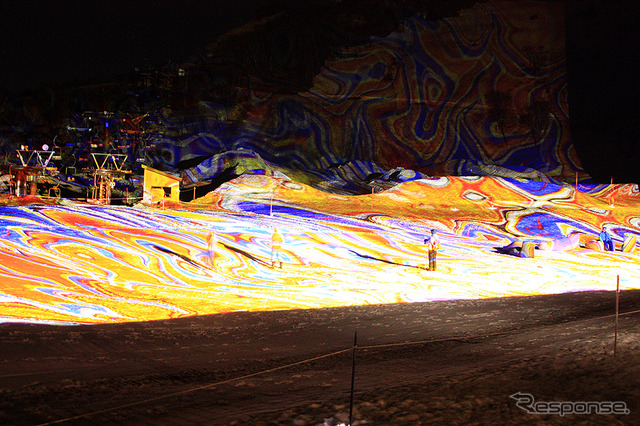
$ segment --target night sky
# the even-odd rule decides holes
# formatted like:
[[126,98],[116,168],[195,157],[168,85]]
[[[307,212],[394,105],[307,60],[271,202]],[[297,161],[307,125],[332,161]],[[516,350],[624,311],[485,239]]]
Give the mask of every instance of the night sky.
[[78,81],[95,80],[132,71],[135,67],[158,66],[170,60],[181,61],[195,53],[218,36],[255,17],[267,4],[268,0],[202,1],[80,1],[10,1],[0,1],[0,14],[2,21],[0,28],[0,88],[15,91]]
[[640,63],[638,59],[639,35],[638,25],[640,17],[636,3],[629,0],[610,1],[596,0],[565,0],[566,37],[569,91],[569,114],[571,125],[572,138],[584,167],[597,182],[608,183],[611,179],[618,183],[640,183],[640,131],[637,99],[640,92]]

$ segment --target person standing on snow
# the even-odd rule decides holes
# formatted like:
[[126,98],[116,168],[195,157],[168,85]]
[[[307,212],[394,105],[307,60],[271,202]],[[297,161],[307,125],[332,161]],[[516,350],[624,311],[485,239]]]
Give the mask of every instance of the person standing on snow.
[[282,257],[282,252],[283,236],[279,232],[277,228],[274,228],[274,231],[272,235],[272,239],[271,250],[272,248],[271,259],[272,267],[275,267],[277,261],[281,270],[283,266]]
[[425,238],[424,242],[427,246],[428,251],[429,255],[429,268],[428,270],[432,271],[436,271],[436,260],[437,252],[440,246],[439,238],[435,229],[432,229],[430,237]]
[[614,244],[610,234],[606,230],[605,226],[602,226],[602,229],[599,235],[599,239],[604,245],[605,251],[614,251]]
[[216,266],[215,263],[218,239],[216,234],[212,232],[210,232],[207,239],[208,249],[208,257],[210,265],[212,268]]

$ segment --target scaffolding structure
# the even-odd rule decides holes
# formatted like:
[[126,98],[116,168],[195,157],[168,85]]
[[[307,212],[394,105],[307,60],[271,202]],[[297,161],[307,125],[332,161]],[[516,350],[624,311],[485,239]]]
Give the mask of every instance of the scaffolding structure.
[[54,154],[54,151],[36,150],[31,151],[21,150],[16,150],[17,156],[20,160],[21,165],[17,166],[13,165],[2,165],[2,171],[9,175],[10,179],[8,183],[10,191],[19,197],[30,195],[34,196],[38,194],[38,184],[45,179],[46,175],[57,172],[57,167],[50,167],[49,163]]
[[115,185],[115,180],[120,179],[132,172],[128,170],[123,170],[124,164],[127,158],[126,154],[91,153],[96,168],[93,172],[93,183],[91,197],[88,197],[88,201],[97,204],[107,205],[111,203],[111,192]]

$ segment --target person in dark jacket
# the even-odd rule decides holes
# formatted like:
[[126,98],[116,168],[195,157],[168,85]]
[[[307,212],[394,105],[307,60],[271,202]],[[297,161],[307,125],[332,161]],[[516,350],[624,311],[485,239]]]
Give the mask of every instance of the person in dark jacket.
[[599,235],[599,239],[604,245],[605,251],[614,251],[614,244],[610,234],[609,234],[604,226],[603,226],[601,231]]

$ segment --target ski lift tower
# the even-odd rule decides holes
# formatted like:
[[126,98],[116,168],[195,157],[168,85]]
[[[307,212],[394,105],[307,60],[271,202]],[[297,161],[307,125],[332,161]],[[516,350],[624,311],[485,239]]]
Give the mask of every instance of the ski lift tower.
[[54,155],[54,151],[44,150],[17,150],[17,155],[21,162],[21,166],[8,166],[12,182],[15,186],[15,192],[16,196],[37,195],[37,186],[39,182],[43,180],[47,173],[55,172],[58,168],[54,167],[49,167],[49,162]]
[[91,153],[96,168],[93,173],[94,180],[92,188],[92,196],[87,201],[97,204],[110,204],[111,200],[111,192],[115,185],[115,180],[132,173],[130,171],[122,169],[127,158],[126,154]]

